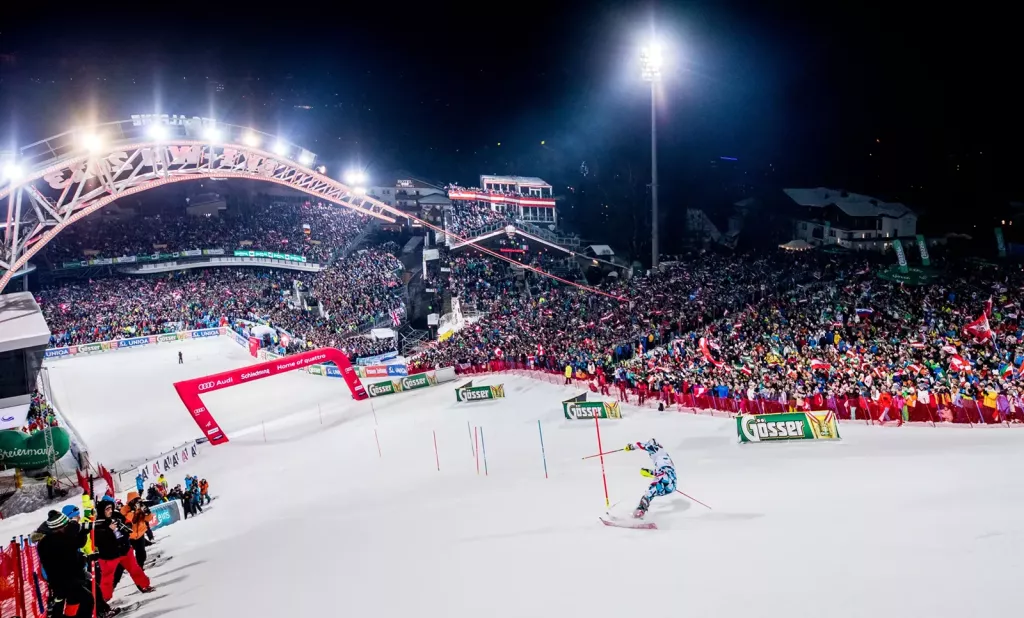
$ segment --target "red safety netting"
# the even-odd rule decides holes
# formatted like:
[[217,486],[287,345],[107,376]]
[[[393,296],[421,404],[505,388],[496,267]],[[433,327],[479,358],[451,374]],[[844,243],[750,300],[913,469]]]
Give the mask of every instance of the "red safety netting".
[[46,614],[46,600],[48,592],[46,583],[42,576],[35,545],[28,543],[20,544],[13,540],[0,554],[0,617],[17,616],[27,618],[44,618]]
[[[900,425],[906,422],[994,425],[1024,422],[1024,410],[1016,409],[999,410],[972,400],[962,400],[958,403],[939,403],[933,397],[928,404],[916,402],[905,411],[861,397],[817,397],[804,400],[800,406],[795,400],[784,402],[760,398],[750,400],[744,397],[718,397],[712,391],[684,383],[681,392],[675,392],[669,387],[654,392],[609,382],[600,387],[596,378],[577,371],[570,380],[571,385],[615,398],[622,402],[654,408],[661,404],[668,410],[728,415],[781,413],[789,411],[833,410],[840,420],[862,421],[869,424]],[[514,361],[493,360],[483,365],[462,364],[455,367],[457,374],[474,374],[500,372],[508,372],[564,386],[566,379],[563,373],[555,370],[547,370]]]

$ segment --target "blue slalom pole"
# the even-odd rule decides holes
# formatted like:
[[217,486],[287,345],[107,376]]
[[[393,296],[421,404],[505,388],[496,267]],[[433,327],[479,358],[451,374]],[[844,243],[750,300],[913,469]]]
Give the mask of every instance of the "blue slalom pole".
[[537,423],[540,437],[540,442],[542,453],[542,457],[545,475],[546,480],[548,477],[548,472],[546,462],[546,457],[544,443],[543,438],[543,434],[540,420],[538,419]]
[[485,476],[488,476],[488,470],[486,454],[486,450],[484,438],[484,431],[482,427],[480,427],[480,437],[481,449],[483,457],[485,472]]

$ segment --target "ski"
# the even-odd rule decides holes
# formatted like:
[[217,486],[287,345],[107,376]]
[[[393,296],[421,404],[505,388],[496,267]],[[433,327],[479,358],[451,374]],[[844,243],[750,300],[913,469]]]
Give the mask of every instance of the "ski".
[[652,522],[647,522],[635,519],[624,519],[599,517],[600,521],[606,526],[634,529],[643,529],[648,530],[653,529],[657,529],[657,525]]

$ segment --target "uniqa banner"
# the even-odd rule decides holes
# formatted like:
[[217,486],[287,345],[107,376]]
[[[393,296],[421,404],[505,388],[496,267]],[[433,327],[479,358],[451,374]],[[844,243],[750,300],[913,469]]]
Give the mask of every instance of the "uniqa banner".
[[738,439],[742,443],[794,440],[840,440],[835,414],[831,411],[813,411],[809,413],[800,412],[758,415],[741,415],[736,417]]
[[455,389],[457,402],[477,401],[501,398],[505,396],[503,384],[484,386],[472,386],[472,382]]

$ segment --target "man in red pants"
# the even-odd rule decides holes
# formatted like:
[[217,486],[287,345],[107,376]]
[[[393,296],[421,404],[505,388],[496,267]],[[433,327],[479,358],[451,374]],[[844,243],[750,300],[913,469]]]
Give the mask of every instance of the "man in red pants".
[[120,513],[116,511],[112,502],[103,500],[100,504],[100,516],[94,526],[96,549],[99,555],[99,566],[101,570],[101,590],[103,599],[109,601],[113,594],[115,583],[115,574],[119,565],[125,569],[142,594],[154,591],[147,576],[136,560],[130,541],[131,528]]

